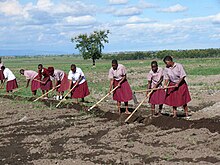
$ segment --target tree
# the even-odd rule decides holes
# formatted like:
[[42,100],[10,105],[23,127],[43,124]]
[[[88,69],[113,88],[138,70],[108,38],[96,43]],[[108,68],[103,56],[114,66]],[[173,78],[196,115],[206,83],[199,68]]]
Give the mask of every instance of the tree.
[[110,33],[109,30],[105,30],[101,31],[95,31],[91,34],[89,35],[85,34],[81,34],[71,39],[71,41],[76,43],[76,47],[75,48],[79,50],[82,55],[84,59],[92,59],[93,63],[94,66],[95,64],[95,60],[101,58],[102,56],[102,49],[104,49],[104,43],[108,43],[108,34]]

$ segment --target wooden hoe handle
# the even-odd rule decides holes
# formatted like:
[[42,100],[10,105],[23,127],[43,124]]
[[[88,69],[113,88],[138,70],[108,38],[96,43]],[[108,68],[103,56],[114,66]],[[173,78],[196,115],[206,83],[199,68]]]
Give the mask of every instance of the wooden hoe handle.
[[120,86],[117,86],[113,89],[107,94],[97,102],[91,107],[87,110],[89,111],[91,110],[96,106],[108,96],[118,88]]

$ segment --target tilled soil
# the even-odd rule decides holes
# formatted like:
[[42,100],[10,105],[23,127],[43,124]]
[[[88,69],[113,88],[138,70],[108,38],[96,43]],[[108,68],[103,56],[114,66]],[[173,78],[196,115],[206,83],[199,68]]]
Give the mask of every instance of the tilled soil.
[[[10,164],[14,165],[19,164],[50,165],[59,164],[72,165],[87,164],[85,165],[97,164],[168,164],[220,164],[220,112],[218,111],[220,107],[220,103],[209,103],[197,106],[190,105],[193,112],[190,120],[186,120],[181,117],[177,118],[173,118],[166,115],[155,117],[151,117],[146,109],[150,107],[143,106],[136,115],[135,122],[128,124],[123,123],[127,116],[126,114],[117,115],[115,105],[108,103],[101,104],[100,109],[96,108],[89,113],[85,111],[88,108],[82,104],[70,104],[63,106],[59,109],[53,108],[52,104],[56,105],[56,101],[44,101],[45,104],[37,103],[33,103],[29,101],[22,101],[22,98],[9,96],[0,100],[0,164]],[[208,107],[203,106],[208,104]]]

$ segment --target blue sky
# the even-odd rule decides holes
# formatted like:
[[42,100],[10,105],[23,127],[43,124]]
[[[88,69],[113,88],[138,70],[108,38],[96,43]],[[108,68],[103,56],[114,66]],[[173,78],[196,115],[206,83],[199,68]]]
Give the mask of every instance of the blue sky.
[[166,49],[183,49],[206,48],[220,48],[220,0],[80,0],[19,0],[0,0],[0,55],[27,55],[50,54],[66,54],[79,53],[75,49],[75,45],[70,41],[72,37],[82,33],[90,33],[95,30],[110,30],[109,43],[105,45],[104,52],[133,51],[163,50]]

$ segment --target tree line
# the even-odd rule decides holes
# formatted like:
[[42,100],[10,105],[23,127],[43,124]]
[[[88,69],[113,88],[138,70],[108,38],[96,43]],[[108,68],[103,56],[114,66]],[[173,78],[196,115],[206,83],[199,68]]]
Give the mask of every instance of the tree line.
[[170,50],[152,51],[145,51],[127,52],[122,52],[111,54],[106,54],[102,56],[102,59],[109,59],[126,60],[135,60],[150,59],[154,58],[163,59],[166,55],[170,55],[175,58],[199,58],[216,57],[220,57],[220,49],[218,48],[212,48],[208,49],[200,49],[182,50]]

